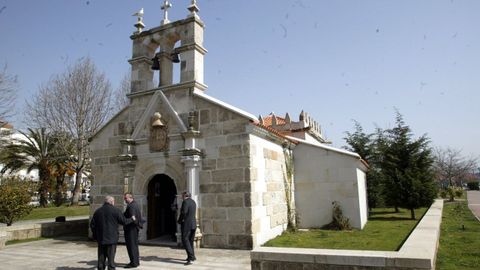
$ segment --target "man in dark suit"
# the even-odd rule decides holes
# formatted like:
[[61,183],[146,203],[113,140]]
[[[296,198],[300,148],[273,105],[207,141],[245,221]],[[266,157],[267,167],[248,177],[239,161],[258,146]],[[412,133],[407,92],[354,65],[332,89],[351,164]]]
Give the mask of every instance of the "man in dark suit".
[[196,224],[196,205],[195,201],[191,199],[191,194],[188,192],[183,192],[182,194],[183,200],[180,214],[177,222],[181,225],[182,243],[187,253],[187,257],[185,265],[190,265],[196,258],[194,252],[194,246],[193,244],[195,236]]
[[126,219],[123,215],[120,209],[116,208],[114,205],[114,198],[111,196],[106,196],[103,206],[95,211],[91,221],[90,226],[93,234],[93,238],[97,241],[98,245],[98,265],[97,263],[98,270],[104,270],[106,266],[105,262],[108,258],[108,269],[111,270],[115,269],[115,264],[114,260],[116,251],[116,246],[118,242],[118,225],[120,224],[125,225],[134,222],[135,217]]
[[124,268],[135,268],[140,265],[139,260],[139,255],[138,240],[139,230],[142,229],[142,219],[140,210],[138,205],[134,199],[132,193],[128,192],[124,194],[124,201],[128,204],[124,213],[125,218],[129,218],[135,216],[136,220],[135,222],[124,226],[124,231],[125,241],[130,261],[130,263]]

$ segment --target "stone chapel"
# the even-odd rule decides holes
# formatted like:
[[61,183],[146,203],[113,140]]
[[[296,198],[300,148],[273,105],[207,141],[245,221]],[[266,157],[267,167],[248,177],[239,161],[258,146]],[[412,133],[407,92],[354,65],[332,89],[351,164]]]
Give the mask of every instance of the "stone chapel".
[[[164,18],[160,26],[145,30],[142,18],[144,12],[138,13],[137,30],[132,36],[131,81],[130,104],[116,115],[90,139],[93,178],[91,214],[102,205],[105,194],[114,196],[118,206],[122,208],[123,193],[131,190],[140,206],[146,223],[140,233],[140,241],[160,240],[175,243],[178,232],[176,219],[181,203],[181,191],[190,191],[197,204],[198,238],[203,247],[251,249],[279,235],[286,229],[290,216],[298,215],[298,228],[317,228],[332,221],[332,201],[338,202],[353,227],[362,229],[367,220],[366,171],[368,167],[358,154],[332,147],[323,137],[320,125],[303,110],[295,121],[288,113],[283,117],[272,114],[258,117],[208,95],[204,77],[204,58],[207,52],[203,45],[204,24],[198,14],[199,8],[193,0],[186,18],[170,22],[168,18],[169,1],[164,3]],[[179,72],[179,83],[173,83],[174,68]],[[154,85],[156,75],[160,84]]]

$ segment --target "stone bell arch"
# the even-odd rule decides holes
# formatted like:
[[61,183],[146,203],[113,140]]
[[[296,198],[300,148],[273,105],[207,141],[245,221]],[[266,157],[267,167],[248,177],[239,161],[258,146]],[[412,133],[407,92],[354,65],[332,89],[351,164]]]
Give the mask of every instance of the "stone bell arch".
[[[156,196],[149,184],[152,180],[159,185],[163,185],[160,179],[172,179],[177,193],[188,189],[200,209],[201,204],[199,200],[199,172],[201,165],[201,152],[197,147],[200,134],[195,125],[196,117],[192,94],[193,90],[205,91],[207,87],[204,83],[204,56],[207,51],[203,46],[203,38],[204,24],[197,14],[198,8],[194,0],[189,7],[190,14],[184,19],[171,22],[167,19],[168,1],[164,3],[165,17],[160,26],[145,30],[140,16],[136,25],[137,31],[131,36],[132,42],[132,57],[129,61],[131,68],[131,90],[128,96],[131,101],[128,111],[128,130],[126,138],[120,141],[123,147],[122,154],[118,156],[124,176],[124,191],[132,190],[143,199],[142,207],[143,213],[149,215],[147,211],[152,211],[148,196]],[[180,79],[178,83],[173,83],[173,67],[178,67],[180,71]],[[159,85],[154,85],[155,70],[159,70]],[[176,169],[174,174],[167,172],[170,164]],[[143,235],[143,239],[154,236],[150,229],[149,235]],[[179,65],[175,65],[178,59]],[[151,226],[155,223],[147,223]]]

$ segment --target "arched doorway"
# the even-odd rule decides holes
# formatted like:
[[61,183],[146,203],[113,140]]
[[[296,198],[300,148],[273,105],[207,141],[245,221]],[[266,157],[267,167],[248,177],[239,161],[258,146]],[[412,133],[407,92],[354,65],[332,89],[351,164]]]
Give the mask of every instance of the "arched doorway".
[[162,241],[175,241],[176,225],[176,197],[177,193],[174,181],[169,176],[162,174],[154,176],[148,185],[148,220],[147,239],[161,238]]

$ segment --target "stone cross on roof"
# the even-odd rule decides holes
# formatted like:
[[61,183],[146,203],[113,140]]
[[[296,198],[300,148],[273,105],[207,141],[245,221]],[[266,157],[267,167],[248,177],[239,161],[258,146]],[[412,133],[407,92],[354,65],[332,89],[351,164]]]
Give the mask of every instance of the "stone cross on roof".
[[191,4],[188,8],[188,10],[192,13],[188,16],[193,16],[198,17],[197,13],[199,10],[199,9],[196,3],[196,0],[192,0],[191,3]]
[[164,10],[164,18],[161,23],[161,25],[168,24],[170,22],[168,18],[168,9],[172,7],[172,4],[167,0],[165,0],[163,6],[161,6],[161,9]]

